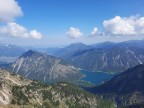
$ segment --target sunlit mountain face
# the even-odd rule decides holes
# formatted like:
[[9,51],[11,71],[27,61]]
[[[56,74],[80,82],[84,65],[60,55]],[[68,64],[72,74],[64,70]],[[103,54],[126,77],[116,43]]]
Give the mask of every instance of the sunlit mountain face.
[[22,75],[27,78],[32,79],[36,79],[42,81],[52,82],[65,81],[73,81],[78,80],[82,77],[85,76],[77,68],[65,61],[59,58],[45,54],[43,54],[34,50],[30,50],[21,55],[13,64],[8,64],[10,65],[5,66],[5,69],[9,70],[9,71],[18,73]]
[[113,0],[39,0],[0,0],[0,107],[5,108],[18,108],[22,107],[29,108],[103,108],[114,108],[118,107],[123,108],[143,108],[144,104],[143,86],[144,82],[143,68],[144,60],[144,1],[130,0],[123,0],[119,1]]

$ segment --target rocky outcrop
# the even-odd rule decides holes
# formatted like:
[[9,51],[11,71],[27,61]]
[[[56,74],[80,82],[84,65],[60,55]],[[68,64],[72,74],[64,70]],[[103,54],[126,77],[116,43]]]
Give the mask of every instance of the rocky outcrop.
[[8,105],[11,101],[12,95],[12,93],[11,89],[12,91],[12,86],[16,86],[15,85],[21,86],[28,85],[31,81],[26,79],[21,76],[17,74],[11,73],[3,69],[0,69],[0,104]]

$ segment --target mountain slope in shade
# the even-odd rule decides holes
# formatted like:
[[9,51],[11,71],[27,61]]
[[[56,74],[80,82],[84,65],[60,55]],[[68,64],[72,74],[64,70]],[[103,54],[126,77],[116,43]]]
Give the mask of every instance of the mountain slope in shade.
[[99,49],[93,49],[78,51],[76,52],[72,55],[68,55],[65,57],[61,57],[64,59],[73,64],[74,66],[79,67],[86,70],[90,71],[105,72],[121,72],[126,70],[131,67],[136,66],[136,65],[144,63],[144,49],[138,48],[127,48],[129,47],[124,48],[118,47],[113,47],[115,48]]
[[106,99],[109,99],[117,103],[118,106],[123,105],[128,105],[135,104],[144,103],[144,64],[140,65],[138,65],[132,68],[131,68],[117,76],[113,78],[109,81],[105,83],[90,89],[87,89],[90,91],[101,96]]
[[70,107],[79,108],[102,108],[108,106],[109,108],[113,108],[114,104],[113,103],[109,101],[103,100],[94,95],[87,92],[82,89],[77,87],[72,84],[67,83],[65,82],[61,82],[53,84],[45,84],[39,81],[34,80],[30,80],[26,79],[20,75],[17,75],[19,74],[9,72],[3,69],[0,69],[0,107],[3,108],[72,108]]
[[23,54],[16,62],[5,67],[9,71],[18,73],[25,77],[32,79],[37,79],[43,81],[53,82],[62,81],[70,81],[79,80],[83,75],[82,73],[78,71],[79,70],[65,61],[61,59],[57,58],[53,56],[48,56],[50,55],[40,53],[34,50],[29,50],[29,51]]

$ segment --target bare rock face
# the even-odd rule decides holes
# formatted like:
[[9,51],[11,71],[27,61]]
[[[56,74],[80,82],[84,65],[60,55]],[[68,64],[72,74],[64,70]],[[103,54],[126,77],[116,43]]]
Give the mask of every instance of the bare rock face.
[[77,70],[79,69],[71,65],[65,61],[59,58],[45,54],[42,54],[38,52],[33,50],[29,50],[29,51],[25,53],[14,63],[6,67],[9,71],[18,73],[25,77],[32,79],[37,79],[43,81],[53,82],[62,81],[70,81],[79,80],[84,75]]
[[0,105],[2,104],[7,105],[11,102],[12,94],[11,89],[12,89],[11,87],[16,85],[21,86],[28,85],[31,81],[26,79],[21,76],[17,74],[11,73],[3,69],[0,69]]

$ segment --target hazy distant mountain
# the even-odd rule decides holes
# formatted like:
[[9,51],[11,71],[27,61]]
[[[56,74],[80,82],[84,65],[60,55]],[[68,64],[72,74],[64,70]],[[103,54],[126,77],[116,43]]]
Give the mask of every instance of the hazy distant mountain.
[[44,52],[50,55],[57,55],[55,54],[63,49],[64,48],[47,48],[43,49]]
[[144,40],[128,40],[130,41],[118,42],[109,42],[109,41],[95,44],[92,44],[92,46],[94,46],[96,48],[107,48],[120,47],[131,47],[140,48],[144,48]]
[[79,67],[86,70],[93,71],[113,72],[120,72],[125,70],[136,65],[144,63],[144,49],[138,48],[119,47],[113,47],[115,48],[98,49],[81,50],[74,53],[65,55],[66,56],[60,56],[64,59],[68,61],[77,67]]
[[17,45],[4,44],[0,44],[0,64],[5,64],[14,62],[20,55],[26,51],[24,48],[16,46]]
[[48,48],[32,48],[30,49],[36,50],[43,53],[47,53],[46,54],[55,56],[57,53],[58,52],[64,48],[54,47],[50,47]]
[[144,101],[144,64],[136,66],[132,68],[131,68],[124,72],[119,75],[116,76],[109,81],[105,83],[88,90],[94,93],[102,96],[103,98],[112,100],[118,104],[119,105],[127,105],[143,103]]
[[125,47],[131,47],[140,48],[144,48],[144,40],[128,40],[130,41],[125,41],[117,44],[120,46]]
[[93,46],[87,45],[80,42],[75,42],[77,43],[73,43],[69,45],[66,47],[62,48],[56,47],[42,48],[31,48],[36,50],[38,50],[36,51],[47,53],[47,54],[59,57],[66,56],[69,54],[71,54],[77,51],[82,50],[93,48]]
[[67,55],[71,55],[78,51],[91,49],[98,48],[104,49],[108,48],[119,47],[131,47],[140,48],[144,48],[144,40],[129,40],[131,41],[117,42],[110,42],[108,41],[94,44],[88,45],[85,44],[80,42],[73,43],[67,46],[68,47],[60,48],[56,47],[52,48],[54,47],[48,48],[30,48],[33,49],[38,50],[38,51],[47,53],[47,54],[56,56],[61,57],[67,57]]
[[119,43],[117,43],[106,41],[107,42],[103,42],[90,45],[93,46],[95,48],[109,48],[114,47]]
[[63,81],[70,81],[79,80],[83,75],[82,73],[78,71],[79,70],[65,61],[59,58],[45,54],[40,53],[34,50],[29,50],[29,51],[23,54],[17,61],[12,64],[9,65],[5,67],[9,71],[18,73],[24,76],[25,77],[32,79],[36,79],[44,81],[52,82]]
[[24,51],[26,50],[21,47],[15,46],[17,45],[5,44],[0,44],[0,58],[1,56],[8,57],[19,57],[22,53],[26,52]]
[[67,56],[70,56],[74,54],[75,52],[79,51],[93,48],[93,46],[87,45],[80,42],[78,42],[76,43],[70,44],[70,45],[66,47],[55,53],[56,56],[63,58],[67,58]]
[[19,57],[7,57],[3,56],[1,57],[0,58],[0,65],[7,65],[7,64],[15,62],[18,58]]
[[1,108],[24,108],[22,107],[29,108],[54,108],[71,108],[71,106],[75,108],[93,108],[97,107],[98,108],[102,108],[106,107],[113,108],[113,103],[99,98],[93,94],[91,94],[87,92],[82,89],[77,87],[72,84],[67,83],[65,82],[61,82],[53,84],[46,84],[39,81],[33,80],[29,80],[25,78],[18,74],[9,72],[3,69],[0,69],[0,104]]

